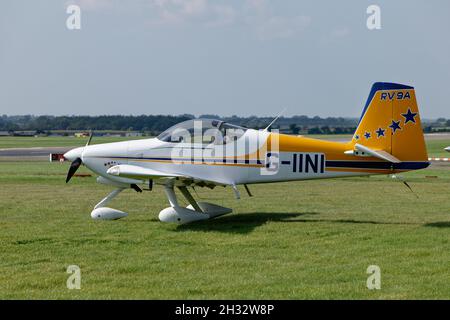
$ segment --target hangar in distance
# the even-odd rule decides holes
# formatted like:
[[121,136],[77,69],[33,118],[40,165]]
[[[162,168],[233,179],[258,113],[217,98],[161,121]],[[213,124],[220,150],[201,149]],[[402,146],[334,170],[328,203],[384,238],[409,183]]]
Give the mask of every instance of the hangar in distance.
[[[347,142],[334,142],[277,133],[273,131],[248,129],[218,120],[210,119],[193,119],[178,124],[168,129],[155,138],[94,145],[89,145],[71,150],[63,156],[72,162],[66,179],[67,183],[82,164],[98,175],[97,182],[111,186],[115,189],[96,205],[91,213],[93,219],[117,219],[127,216],[125,212],[105,206],[122,191],[130,188],[139,192],[152,189],[155,184],[163,187],[170,205],[159,213],[159,219],[164,222],[183,223],[209,219],[230,213],[231,209],[211,203],[197,201],[189,190],[198,187],[230,187],[238,199],[241,185],[250,197],[249,184],[383,174],[391,174],[425,168],[429,165],[414,88],[410,86],[395,83],[377,82],[372,87],[356,130],[351,140]],[[187,208],[180,205],[177,193],[185,197],[190,204]]]

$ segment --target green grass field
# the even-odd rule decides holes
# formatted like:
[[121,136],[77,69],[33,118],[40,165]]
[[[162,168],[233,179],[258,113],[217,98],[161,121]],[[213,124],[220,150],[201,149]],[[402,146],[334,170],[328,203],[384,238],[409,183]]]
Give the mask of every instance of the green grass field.
[[[139,194],[130,190],[122,193],[110,206],[129,212],[129,217],[116,221],[94,221],[89,217],[93,206],[111,190],[95,183],[95,177],[74,177],[69,185],[64,182],[69,163],[27,162],[0,162],[0,299],[97,299],[101,298],[184,299],[238,298],[249,299],[365,299],[450,298],[450,166],[440,166],[403,175],[417,194],[418,199],[400,182],[385,176],[258,185],[250,187],[255,197],[235,200],[231,189],[198,190],[200,198],[234,208],[234,213],[214,220],[182,226],[163,224],[157,218],[159,211],[169,205],[159,186],[152,191]],[[80,265],[82,279],[81,290],[66,289],[67,265]],[[367,290],[368,265],[378,265],[381,269],[381,290]],[[82,166],[79,173],[89,173]]]

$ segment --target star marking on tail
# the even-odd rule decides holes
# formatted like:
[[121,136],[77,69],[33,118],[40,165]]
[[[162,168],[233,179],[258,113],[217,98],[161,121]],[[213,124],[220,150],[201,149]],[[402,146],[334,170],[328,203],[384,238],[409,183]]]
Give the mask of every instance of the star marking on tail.
[[387,130],[380,128],[378,128],[377,132],[376,130],[377,138],[380,138],[381,136],[385,137],[385,131]]
[[418,113],[413,113],[409,107],[407,113],[403,113],[401,114],[405,119],[404,125],[405,124],[407,124],[409,122],[416,123],[415,117],[416,117]]
[[391,125],[388,126],[392,129],[392,133],[394,134],[399,128],[401,131],[400,122],[401,121],[397,121],[393,120],[392,121]]
[[369,132],[365,132],[364,136],[367,140],[368,139],[371,137],[371,133]]

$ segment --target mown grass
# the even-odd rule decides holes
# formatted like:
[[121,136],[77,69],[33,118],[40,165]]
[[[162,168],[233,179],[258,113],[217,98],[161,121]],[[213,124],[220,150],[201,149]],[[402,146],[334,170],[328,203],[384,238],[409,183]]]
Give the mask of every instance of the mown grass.
[[[403,175],[417,194],[418,199],[400,182],[385,176],[272,184],[251,186],[254,197],[234,200],[232,190],[220,188],[210,191],[198,190],[200,198],[234,208],[234,213],[214,220],[182,226],[163,224],[157,220],[158,212],[169,204],[159,186],[152,191],[139,194],[131,190],[123,192],[110,206],[130,212],[128,217],[117,221],[94,221],[89,217],[93,206],[111,190],[107,187],[96,184],[94,177],[74,178],[68,186],[64,182],[68,164],[52,164],[44,162],[1,162],[0,167],[0,299],[98,299],[102,298],[185,299],[235,298],[254,299],[338,299],[342,298],[363,299],[450,298],[450,171],[448,167],[434,168]],[[82,278],[81,290],[66,289],[67,265],[80,265]],[[367,267],[374,264],[381,267],[382,290],[366,289]],[[79,172],[88,172],[84,167]]]
[[430,157],[450,157],[450,153],[443,149],[449,146],[450,146],[450,139],[427,139],[426,142],[427,146],[427,150]]

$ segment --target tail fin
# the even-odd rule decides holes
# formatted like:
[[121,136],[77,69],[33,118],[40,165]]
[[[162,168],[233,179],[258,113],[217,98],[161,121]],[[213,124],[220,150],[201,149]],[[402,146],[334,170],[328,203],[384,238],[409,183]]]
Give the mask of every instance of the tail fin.
[[406,85],[392,83],[378,82],[373,85],[355,133],[352,140],[352,144],[359,144],[371,149],[386,152],[403,162],[423,162],[428,161],[428,159],[414,88]]

